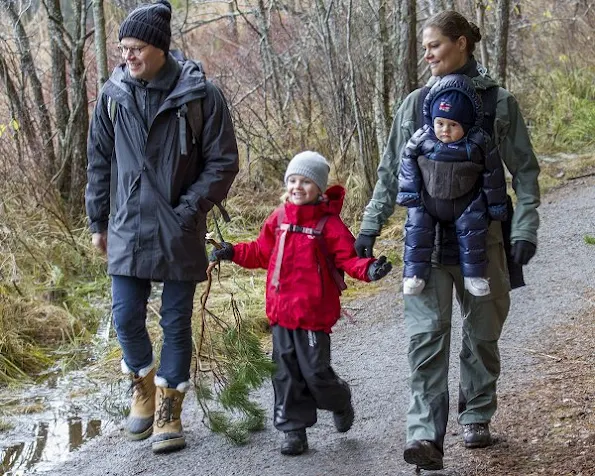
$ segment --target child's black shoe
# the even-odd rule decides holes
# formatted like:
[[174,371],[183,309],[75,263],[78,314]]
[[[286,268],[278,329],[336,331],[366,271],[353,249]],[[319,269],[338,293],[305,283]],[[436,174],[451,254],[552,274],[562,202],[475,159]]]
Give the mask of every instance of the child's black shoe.
[[339,412],[334,412],[333,417],[334,423],[337,431],[343,433],[349,431],[352,426],[355,417],[354,410],[352,403],[350,401],[349,406],[345,411]]
[[297,430],[285,432],[285,438],[281,447],[281,454],[286,455],[299,455],[303,453],[308,450],[308,445],[306,432],[305,428],[300,430]]

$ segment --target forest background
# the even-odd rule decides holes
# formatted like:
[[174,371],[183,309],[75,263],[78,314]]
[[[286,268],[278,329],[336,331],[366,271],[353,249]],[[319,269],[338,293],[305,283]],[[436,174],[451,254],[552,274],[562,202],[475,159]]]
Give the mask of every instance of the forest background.
[[[349,194],[342,214],[354,233],[376,181],[376,168],[390,130],[393,115],[403,98],[430,77],[420,47],[421,25],[432,13],[454,7],[479,25],[483,36],[475,55],[518,98],[542,167],[541,182],[544,189],[580,174],[595,162],[595,57],[590,55],[595,33],[595,2],[584,0],[496,0],[298,0],[210,1],[173,0],[172,46],[203,62],[207,76],[224,90],[234,119],[242,167],[226,205],[233,221],[220,227],[229,242],[254,237],[264,219],[280,199],[283,172],[290,157],[304,149],[318,150],[331,161],[333,178],[346,185]],[[117,48],[117,27],[137,1],[0,0],[0,265],[0,386],[31,380],[56,363],[65,367],[82,365],[81,350],[93,339],[109,305],[109,283],[103,258],[92,249],[83,204],[86,175],[86,146],[89,118],[101,86],[120,59]],[[266,336],[263,301],[263,272],[226,270],[235,301],[230,309],[228,295],[210,298],[214,312],[233,315],[239,310],[259,336]],[[397,212],[383,233],[387,254],[397,263],[402,214]],[[104,357],[115,373],[118,366],[117,345]],[[159,334],[158,319],[153,320],[152,335]],[[353,294],[363,291],[352,281]]]

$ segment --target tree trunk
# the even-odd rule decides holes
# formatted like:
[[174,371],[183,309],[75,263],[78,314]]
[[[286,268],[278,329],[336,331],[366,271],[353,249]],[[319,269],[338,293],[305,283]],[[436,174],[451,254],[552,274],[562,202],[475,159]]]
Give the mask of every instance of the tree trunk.
[[[64,159],[61,153],[64,142],[68,120],[70,113],[68,101],[68,95],[66,75],[66,56],[63,50],[64,40],[62,27],[64,22],[60,4],[60,0],[48,0],[46,4],[48,16],[48,27],[50,38],[50,45],[52,68],[52,93],[54,105],[55,117],[55,125],[58,135],[58,154],[60,164]],[[66,198],[69,186],[69,176],[61,173],[62,168],[59,163],[50,172],[62,196]]]
[[284,112],[279,76],[277,68],[275,54],[272,47],[270,35],[269,13],[263,0],[258,0],[258,16],[257,14],[259,34],[261,39],[260,46],[261,56],[263,64],[263,70],[265,82],[265,91],[268,91],[267,83],[270,83],[270,91],[280,119],[282,124],[288,124]]
[[497,23],[495,49],[495,76],[501,86],[505,87],[507,76],[506,72],[507,66],[508,39],[509,31],[510,7],[510,0],[498,0],[497,5]]
[[20,13],[15,10],[16,6],[13,2],[0,1],[0,6],[8,15],[12,23],[22,68],[23,73],[28,77],[35,102],[35,109],[39,126],[39,131],[41,135],[43,143],[43,154],[45,161],[43,166],[48,176],[52,176],[51,171],[56,169],[56,159],[52,139],[53,136],[50,117],[44,98],[42,84],[39,78],[34,64],[29,41],[29,38],[21,21]]
[[4,85],[4,92],[10,105],[12,118],[16,119],[19,125],[19,129],[22,133],[31,150],[35,152],[39,152],[43,149],[39,135],[32,122],[28,109],[22,100],[23,96],[19,91],[18,87],[11,78],[15,75],[14,71],[9,70],[7,63],[1,53],[0,55],[0,84]]
[[476,0],[476,14],[477,24],[484,38],[480,41],[479,46],[480,46],[481,62],[484,67],[489,69],[489,56],[488,54],[485,27],[485,11],[486,7],[483,0]]
[[404,74],[400,93],[399,102],[407,96],[411,92],[417,88],[418,84],[417,57],[417,13],[415,0],[405,0],[401,24],[401,36],[404,40],[405,46],[402,59],[399,63],[403,65]]
[[[388,72],[390,62],[389,59],[391,55],[389,41],[387,23],[387,9],[386,0],[376,0],[377,16],[375,50],[375,84],[373,100],[377,150],[382,153],[388,137],[388,131],[390,128],[390,107],[389,100],[390,76]],[[372,164],[375,170],[376,164]]]
[[436,13],[443,10],[444,8],[443,1],[441,0],[425,0],[428,16],[434,15]]
[[87,8],[84,0],[73,0],[74,19],[79,22],[75,23],[73,38],[74,43],[71,54],[71,67],[70,72],[72,112],[68,126],[69,147],[65,149],[69,152],[65,157],[70,159],[70,175],[69,212],[72,217],[80,216],[84,211],[84,187],[86,183],[86,171],[87,159],[86,148],[89,119],[87,104],[88,100],[84,59],[86,36],[86,30]]
[[106,32],[105,27],[104,4],[104,0],[93,0],[94,34],[94,38],[96,54],[97,68],[97,89],[99,90],[108,78],[109,74],[106,47]]
[[347,126],[346,123],[346,104],[348,100],[346,88],[341,80],[342,75],[338,57],[335,35],[332,26],[332,17],[333,1],[328,7],[323,0],[316,0],[317,29],[320,33],[322,39],[324,55],[323,60],[326,64],[326,68],[329,76],[328,83],[334,92],[334,96],[332,100],[332,116],[331,131],[338,140],[341,156],[345,153],[347,146],[345,138]]
[[228,27],[231,40],[236,44],[239,44],[239,38],[238,27],[236,19],[236,6],[235,2],[231,1],[228,3],[229,23]]
[[374,164],[370,151],[366,127],[361,113],[357,95],[356,72],[352,58],[351,45],[351,35],[352,0],[349,0],[348,7],[347,22],[346,43],[347,57],[349,65],[349,80],[351,104],[356,125],[358,142],[358,155],[360,168],[364,179],[364,190],[365,196],[369,196],[373,190],[375,182],[374,178],[375,172]]

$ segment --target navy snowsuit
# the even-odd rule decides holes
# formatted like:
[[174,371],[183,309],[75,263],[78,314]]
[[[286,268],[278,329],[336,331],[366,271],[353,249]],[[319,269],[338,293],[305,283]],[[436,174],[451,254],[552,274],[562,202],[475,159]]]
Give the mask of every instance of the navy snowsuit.
[[[486,239],[490,220],[506,220],[506,185],[503,167],[497,149],[490,144],[491,139],[481,127],[483,116],[481,99],[470,82],[463,76],[434,84],[423,104],[424,125],[410,138],[403,151],[398,179],[399,183],[397,204],[408,207],[407,218],[405,226],[404,277],[417,277],[425,280],[429,278],[432,254],[435,242],[435,230],[438,222],[454,222],[459,248],[459,255],[462,274],[466,277],[485,277],[487,268]],[[463,93],[472,101],[475,113],[474,125],[463,138],[455,142],[446,144],[437,139],[432,126],[431,107],[434,98],[447,91],[455,89]]]

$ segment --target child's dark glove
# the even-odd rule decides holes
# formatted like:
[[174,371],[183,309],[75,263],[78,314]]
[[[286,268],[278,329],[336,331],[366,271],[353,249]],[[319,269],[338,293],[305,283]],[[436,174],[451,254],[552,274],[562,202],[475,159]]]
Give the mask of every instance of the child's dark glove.
[[514,262],[520,265],[526,265],[535,254],[536,250],[536,245],[530,242],[523,240],[518,240],[512,245],[511,252]]
[[380,279],[384,277],[391,271],[392,267],[392,263],[388,261],[385,256],[381,256],[369,266],[368,271],[368,276],[372,282]]
[[234,249],[232,244],[227,242],[221,242],[221,249],[215,249],[210,253],[209,258],[209,262],[215,262],[225,260],[229,261],[233,259],[234,253]]

